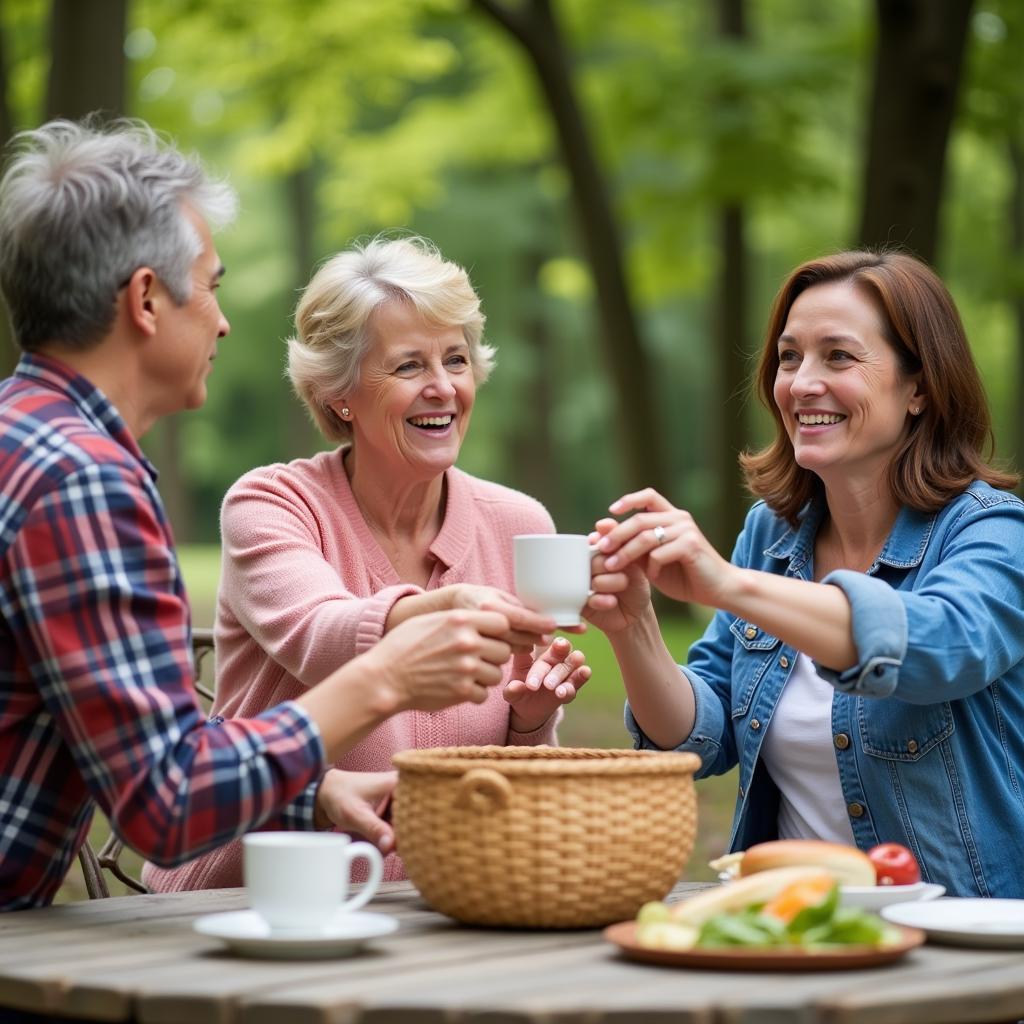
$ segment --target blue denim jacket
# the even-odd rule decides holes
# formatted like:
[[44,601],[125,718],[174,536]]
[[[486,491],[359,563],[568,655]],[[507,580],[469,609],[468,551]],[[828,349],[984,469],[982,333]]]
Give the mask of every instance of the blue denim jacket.
[[[914,852],[926,880],[944,884],[951,895],[1024,896],[1024,502],[978,482],[934,516],[903,509],[875,564],[864,574],[841,569],[822,581],[841,587],[851,603],[858,664],[841,674],[816,664],[817,671],[833,685],[832,729],[842,791],[856,842],[863,850],[886,840],[904,844]],[[722,774],[739,764],[739,790],[730,848],[736,850],[776,837],[779,794],[759,757],[760,747],[797,652],[754,624],[718,611],[682,668],[696,692],[696,722],[690,737],[677,748],[698,753],[703,763],[699,776]],[[760,502],[751,510],[732,557],[735,564],[803,579],[813,579],[813,543],[825,510],[822,500],[808,505],[795,531]],[[658,749],[639,729],[627,704],[626,721],[638,747]]]

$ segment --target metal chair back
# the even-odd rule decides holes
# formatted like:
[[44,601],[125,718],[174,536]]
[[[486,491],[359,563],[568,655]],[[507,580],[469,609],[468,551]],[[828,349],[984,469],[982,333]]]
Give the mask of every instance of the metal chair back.
[[[107,898],[111,895],[104,872],[108,872],[128,888],[140,893],[147,893],[148,889],[140,880],[127,872],[119,862],[125,846],[112,831],[97,853],[88,841],[82,847],[79,853],[79,861],[89,899]],[[203,663],[214,650],[214,638],[212,629],[192,629],[192,647],[196,689],[208,710],[214,699],[213,687],[202,680]]]

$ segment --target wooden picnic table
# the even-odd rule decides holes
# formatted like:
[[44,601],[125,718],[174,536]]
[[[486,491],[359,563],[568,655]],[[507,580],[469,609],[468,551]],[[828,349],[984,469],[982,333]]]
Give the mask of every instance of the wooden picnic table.
[[[647,1021],[678,1024],[894,1024],[905,1021],[953,1024],[1012,1020],[1024,1015],[1024,951],[986,950],[925,945],[894,965],[863,970],[798,974],[698,971],[628,962],[596,930],[551,932],[478,929],[460,925],[430,910],[410,883],[388,883],[368,909],[398,917],[401,928],[352,958],[298,961],[248,959],[227,952],[217,940],[198,935],[191,926],[197,916],[247,907],[244,889],[113,898],[0,916],[0,1022],[8,1008],[84,1020],[136,1021],[148,1024],[464,1024],[540,1024],[622,1024]],[[705,887],[697,883],[679,883],[676,896]]]

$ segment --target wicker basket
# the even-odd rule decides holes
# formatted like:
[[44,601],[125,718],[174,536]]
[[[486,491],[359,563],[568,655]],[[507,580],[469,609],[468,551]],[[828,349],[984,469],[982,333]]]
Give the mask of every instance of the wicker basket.
[[410,877],[428,903],[437,910],[466,923],[541,928],[595,927],[632,917],[644,902],[663,898],[680,877],[691,853],[696,831],[696,798],[692,775],[701,763],[696,755],[625,750],[484,746],[404,751],[392,758],[400,773],[392,811],[397,843]]

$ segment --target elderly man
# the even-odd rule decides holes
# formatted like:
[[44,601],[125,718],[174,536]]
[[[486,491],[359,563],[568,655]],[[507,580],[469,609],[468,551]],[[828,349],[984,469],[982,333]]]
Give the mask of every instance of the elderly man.
[[0,390],[0,910],[49,904],[86,836],[95,801],[123,840],[153,862],[171,866],[257,827],[304,828],[336,826],[363,832],[388,849],[391,829],[373,811],[390,792],[393,774],[351,775],[324,768],[389,715],[407,709],[438,709],[463,700],[482,701],[510,653],[505,616],[487,611],[447,612],[413,618],[299,698],[247,720],[205,720],[193,688],[188,604],[154,474],[136,442],[159,417],[202,405],[220,339],[230,330],[216,297],[223,271],[210,231],[232,219],[235,195],[142,124],[123,122],[104,130],[58,120],[21,136],[0,187],[0,282],[22,359]]

